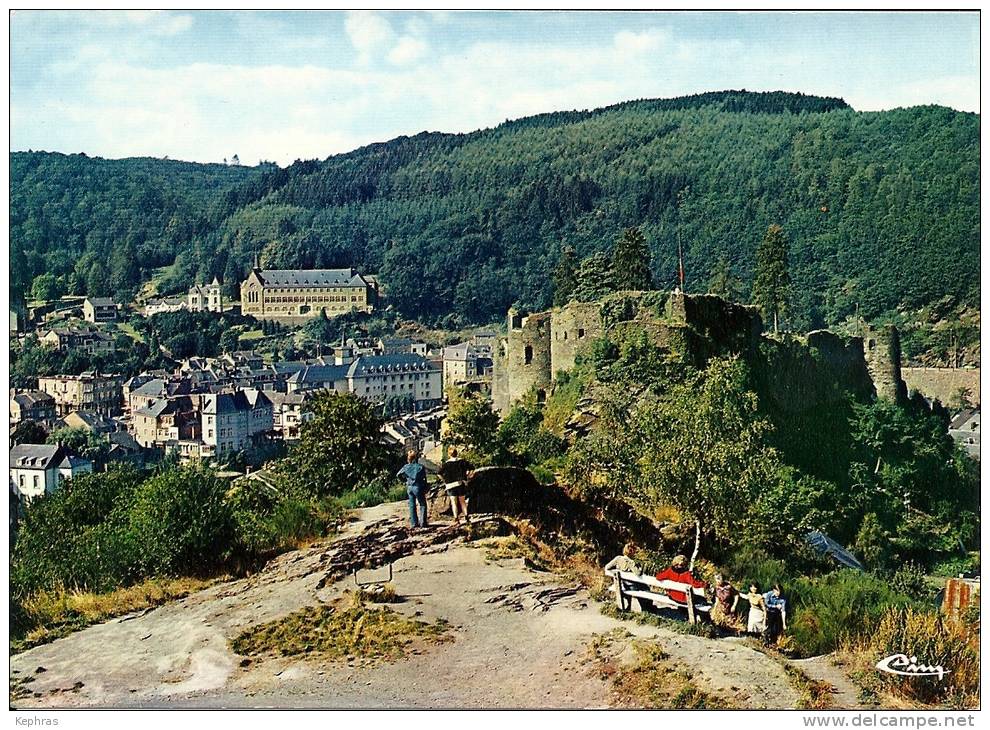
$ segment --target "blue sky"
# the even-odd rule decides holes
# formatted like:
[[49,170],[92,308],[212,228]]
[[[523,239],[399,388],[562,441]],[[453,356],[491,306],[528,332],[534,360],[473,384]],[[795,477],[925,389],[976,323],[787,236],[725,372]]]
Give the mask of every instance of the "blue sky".
[[968,111],[979,111],[979,17],[977,13],[445,12],[441,13],[329,12],[93,12],[16,11],[11,18],[11,142],[13,150],[40,149],[114,157],[142,155],[211,162],[237,154],[246,165],[265,159],[287,164],[298,158],[321,158],[371,142],[425,130],[466,132],[530,114],[556,110],[592,108],[634,98],[665,97],[721,89],[786,90],[842,97],[860,111],[934,103]]

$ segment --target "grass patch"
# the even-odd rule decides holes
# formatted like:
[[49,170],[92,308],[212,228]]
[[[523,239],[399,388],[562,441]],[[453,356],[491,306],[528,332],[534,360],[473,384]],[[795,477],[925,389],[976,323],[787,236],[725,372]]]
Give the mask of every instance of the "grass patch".
[[835,689],[830,683],[810,678],[803,670],[785,661],[781,663],[793,686],[798,690],[800,697],[797,709],[822,710],[829,709],[832,704],[832,695]]
[[129,322],[119,321],[117,324],[118,329],[136,342],[142,342],[145,340],[142,336]]
[[39,645],[47,643],[94,624],[119,616],[164,604],[169,601],[181,598],[215,583],[219,579],[207,580],[189,577],[173,579],[151,579],[135,585],[105,593],[96,593],[85,591],[40,591],[27,598],[21,603],[25,627],[18,631],[11,631],[10,653],[18,653]]
[[341,507],[346,510],[375,506],[379,504],[407,500],[407,492],[404,484],[387,484],[380,482],[376,482],[338,496],[336,500]]
[[261,339],[265,336],[264,335],[261,329],[255,329],[246,331],[240,334],[239,339],[240,342],[251,341]]
[[635,656],[631,664],[623,661],[621,654],[615,653],[615,646],[620,639],[628,637],[628,633],[620,631],[594,638],[589,648],[589,658],[594,664],[601,678],[610,683],[615,701],[621,706],[641,707],[659,709],[727,709],[731,707],[726,700],[701,690],[683,668],[675,666],[669,660],[669,655],[656,644],[648,641],[636,641],[631,644]]
[[538,548],[516,535],[489,538],[473,543],[485,550],[485,558],[490,561],[504,560],[522,558],[527,566],[543,570],[547,569],[540,558]]
[[442,619],[432,623],[410,619],[385,607],[370,607],[361,595],[353,593],[334,604],[307,607],[282,619],[254,627],[242,633],[231,642],[232,649],[239,655],[256,656],[316,656],[333,661],[359,661],[371,664],[402,659],[416,643],[438,643],[450,640],[449,625]]

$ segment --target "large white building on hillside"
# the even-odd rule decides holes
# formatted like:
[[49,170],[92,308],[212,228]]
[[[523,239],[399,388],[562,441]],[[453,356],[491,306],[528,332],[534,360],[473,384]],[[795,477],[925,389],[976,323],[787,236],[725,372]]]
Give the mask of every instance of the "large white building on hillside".
[[241,312],[262,319],[295,320],[309,319],[318,316],[323,312],[330,317],[354,311],[371,313],[376,303],[377,291],[371,283],[354,269],[282,270],[254,268],[241,285]]

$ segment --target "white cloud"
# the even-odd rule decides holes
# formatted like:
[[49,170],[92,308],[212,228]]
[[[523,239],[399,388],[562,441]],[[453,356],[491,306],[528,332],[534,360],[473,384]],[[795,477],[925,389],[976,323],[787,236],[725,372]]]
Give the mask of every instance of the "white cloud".
[[417,61],[425,55],[428,49],[426,42],[418,38],[410,36],[404,36],[399,39],[397,43],[389,52],[387,57],[390,62],[396,65],[405,65]]
[[189,30],[193,24],[193,17],[188,14],[178,14],[168,11],[150,10],[104,11],[78,11],[71,14],[73,20],[83,25],[100,28],[113,28],[132,27],[144,30],[155,35],[170,36]]
[[358,52],[361,60],[366,62],[370,59],[371,55],[389,43],[393,36],[393,31],[388,21],[380,15],[365,11],[356,11],[348,13],[345,23],[345,30],[351,43]]

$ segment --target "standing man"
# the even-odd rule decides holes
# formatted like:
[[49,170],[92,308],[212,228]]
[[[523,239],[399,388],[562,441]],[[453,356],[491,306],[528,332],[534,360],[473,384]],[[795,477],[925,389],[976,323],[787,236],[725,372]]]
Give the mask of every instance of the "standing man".
[[[406,482],[411,528],[428,527],[428,507],[427,496],[428,490],[426,469],[418,461],[418,452],[414,449],[408,449],[407,454],[407,463],[396,473],[396,477]],[[422,520],[418,519],[417,510],[417,502],[421,508]]]

